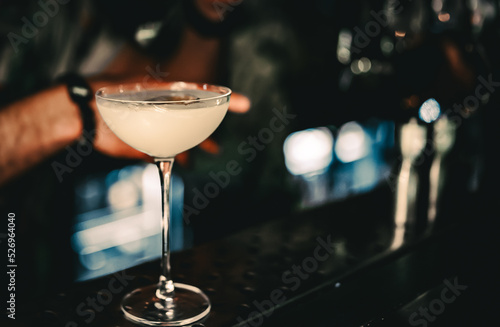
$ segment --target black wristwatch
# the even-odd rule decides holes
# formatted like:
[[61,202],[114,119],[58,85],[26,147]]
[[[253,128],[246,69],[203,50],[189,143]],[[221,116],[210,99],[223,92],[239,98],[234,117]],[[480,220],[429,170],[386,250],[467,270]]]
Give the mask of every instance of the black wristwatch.
[[91,108],[89,103],[93,100],[93,91],[89,85],[83,77],[75,73],[69,73],[58,78],[58,81],[67,85],[69,95],[73,102],[79,107],[83,124],[83,134],[86,140],[92,144],[94,141],[96,125],[94,112]]

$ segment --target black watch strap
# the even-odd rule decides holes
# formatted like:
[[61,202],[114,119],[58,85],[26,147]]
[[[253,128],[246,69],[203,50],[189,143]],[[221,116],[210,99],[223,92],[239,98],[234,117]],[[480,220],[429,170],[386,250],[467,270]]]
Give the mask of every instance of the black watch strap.
[[90,107],[89,103],[93,98],[93,92],[91,88],[84,78],[75,73],[69,73],[57,79],[58,81],[67,85],[68,93],[73,102],[79,106],[83,124],[83,132],[87,140],[92,144],[94,140],[96,124],[94,111]]

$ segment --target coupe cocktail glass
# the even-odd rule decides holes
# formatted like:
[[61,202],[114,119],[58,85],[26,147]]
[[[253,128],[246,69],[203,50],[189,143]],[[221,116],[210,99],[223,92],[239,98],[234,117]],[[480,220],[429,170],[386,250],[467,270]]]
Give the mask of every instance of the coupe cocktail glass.
[[132,147],[153,157],[159,170],[162,193],[162,245],[161,272],[158,284],[137,289],[125,296],[122,302],[122,309],[127,319],[139,324],[153,326],[180,326],[198,321],[209,313],[211,306],[209,299],[201,290],[193,286],[173,282],[170,271],[169,228],[170,204],[169,194],[172,166],[176,155],[197,145],[211,135],[219,125],[227,112],[231,90],[225,87],[206,84],[179,82],[171,82],[152,87],[145,87],[142,83],[105,87],[98,90],[96,94],[97,107],[102,117],[111,130],[122,140]]

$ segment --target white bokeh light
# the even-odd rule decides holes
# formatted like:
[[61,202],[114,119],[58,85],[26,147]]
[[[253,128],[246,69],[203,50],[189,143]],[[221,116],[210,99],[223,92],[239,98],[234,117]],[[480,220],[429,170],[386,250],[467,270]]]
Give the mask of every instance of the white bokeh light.
[[433,122],[434,121],[440,116],[441,112],[440,106],[438,102],[433,98],[429,98],[431,99],[426,100],[421,106],[419,110],[419,116],[424,122],[429,123]]
[[301,175],[319,173],[328,167],[332,161],[333,155],[333,136],[329,129],[325,127],[319,127],[296,132],[289,135],[286,139],[283,147],[285,158],[285,163],[288,170],[295,175]]
[[370,149],[369,148],[368,139],[366,134],[362,127],[358,123],[354,122],[348,122],[340,128],[337,141],[335,145],[335,152],[340,161],[346,163],[358,160],[362,158],[368,154]]

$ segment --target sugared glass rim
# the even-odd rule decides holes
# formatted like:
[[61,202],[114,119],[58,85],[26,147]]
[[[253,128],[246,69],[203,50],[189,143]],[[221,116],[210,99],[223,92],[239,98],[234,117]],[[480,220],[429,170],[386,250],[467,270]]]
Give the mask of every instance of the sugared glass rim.
[[[162,82],[154,86],[145,86],[144,83],[131,83],[111,85],[103,87],[97,90],[95,94],[96,98],[102,99],[107,101],[111,101],[123,103],[170,104],[183,104],[193,102],[199,102],[215,100],[230,96],[232,92],[230,88],[222,86],[206,83],[202,83],[178,81],[173,81],[171,82]],[[143,91],[153,91],[155,90],[170,90],[177,91],[186,90],[201,90],[219,93],[219,95],[195,100],[136,100],[122,99],[110,97],[111,95],[122,94],[126,92]]]

